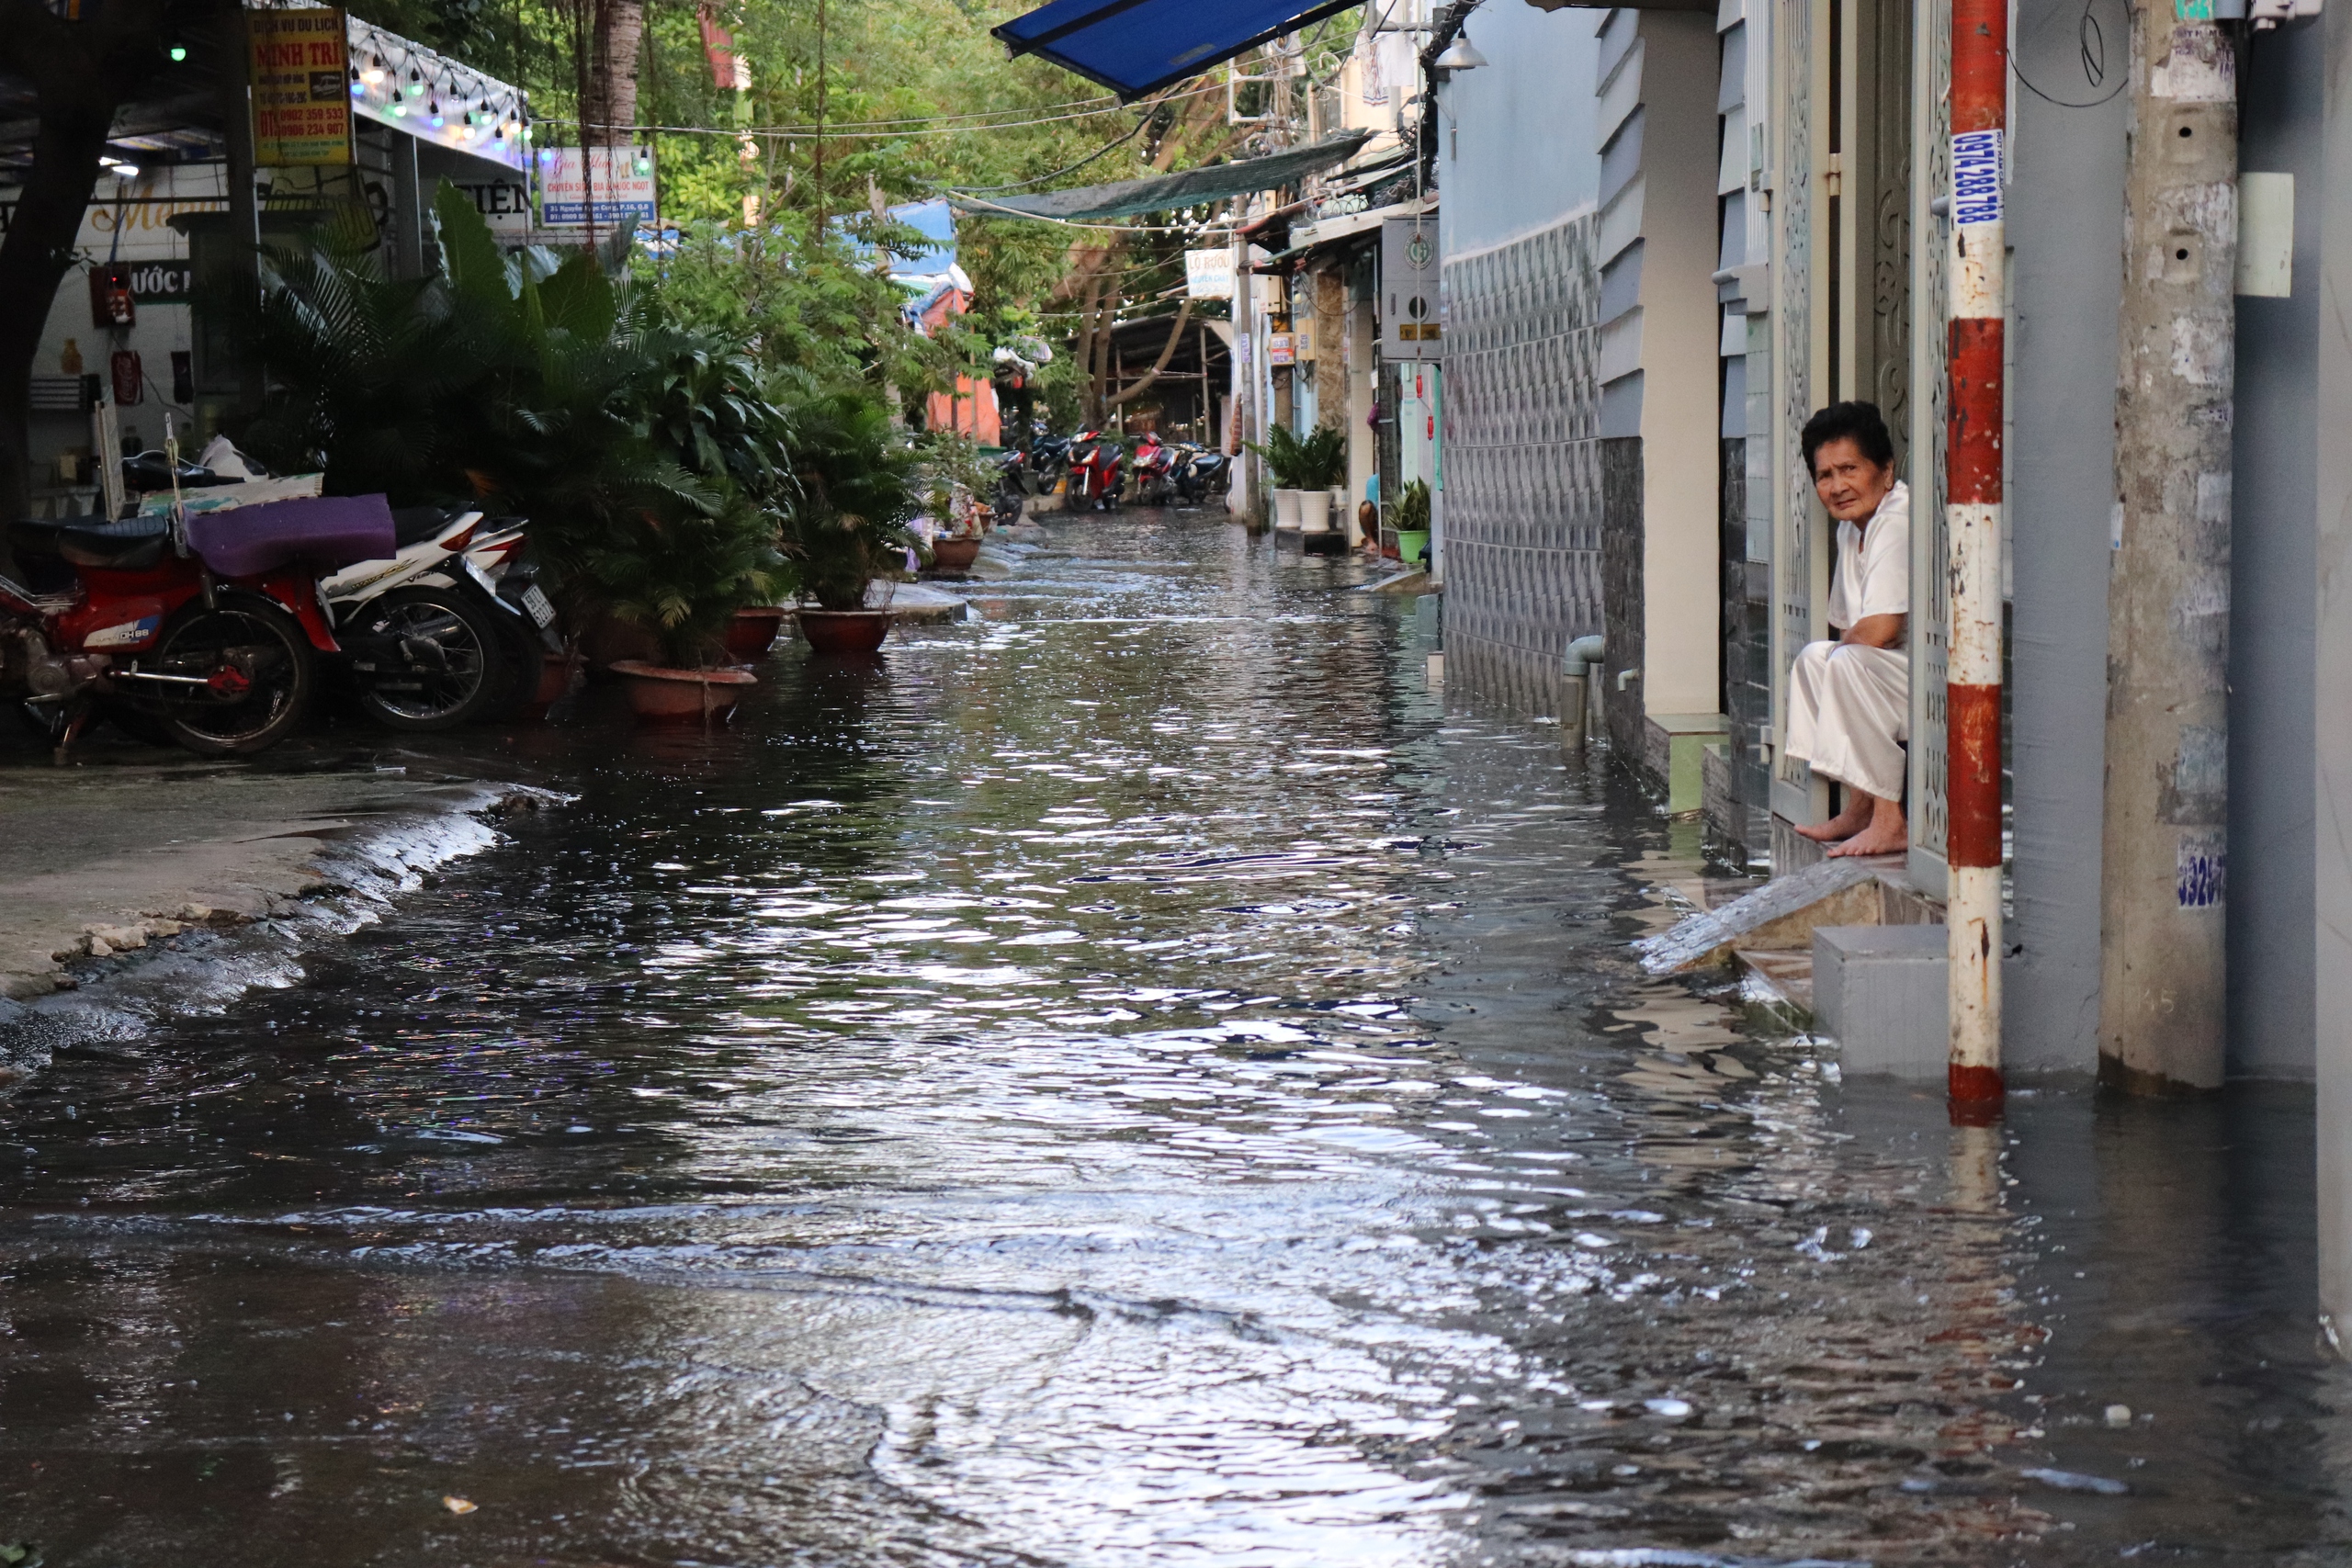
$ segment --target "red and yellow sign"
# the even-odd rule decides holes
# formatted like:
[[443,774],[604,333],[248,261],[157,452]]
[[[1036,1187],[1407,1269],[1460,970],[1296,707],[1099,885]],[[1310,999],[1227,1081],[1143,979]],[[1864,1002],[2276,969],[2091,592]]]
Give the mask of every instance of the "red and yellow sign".
[[351,164],[351,117],[345,16],[339,7],[247,10],[255,163],[259,166],[341,165]]

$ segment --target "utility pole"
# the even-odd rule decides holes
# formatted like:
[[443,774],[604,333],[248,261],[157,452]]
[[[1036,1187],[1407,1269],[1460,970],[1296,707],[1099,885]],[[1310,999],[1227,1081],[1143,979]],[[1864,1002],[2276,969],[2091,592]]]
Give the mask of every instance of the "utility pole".
[[1947,497],[1951,594],[1947,699],[1948,811],[1949,1099],[1954,1120],[1979,1124],[2000,1113],[2004,1094],[2001,1072],[2003,914],[2001,787],[2002,576],[2005,277],[2004,166],[2007,91],[2007,0],[1952,0],[1951,167]]
[[1228,506],[1253,533],[1259,527],[1258,467],[1250,445],[1262,439],[1257,418],[1257,367],[1255,363],[1253,283],[1250,259],[1250,243],[1246,233],[1237,230],[1233,243],[1232,276],[1232,311],[1235,335],[1230,355],[1238,434],[1228,482]]
[[2102,882],[2099,1078],[2133,1093],[2218,1089],[2224,1070],[2227,672],[2232,502],[2238,120],[2233,42],[2212,18],[2211,0],[2178,0],[2133,10],[2115,458],[2117,492],[2109,590]]

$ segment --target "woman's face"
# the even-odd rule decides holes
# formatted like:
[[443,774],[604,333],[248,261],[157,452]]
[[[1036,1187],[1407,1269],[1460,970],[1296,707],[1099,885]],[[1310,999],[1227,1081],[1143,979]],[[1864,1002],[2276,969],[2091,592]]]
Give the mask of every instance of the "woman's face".
[[1840,522],[1866,523],[1894,485],[1893,468],[1873,463],[1864,456],[1856,439],[1841,436],[1822,444],[1814,456],[1814,474],[1817,495],[1832,516]]

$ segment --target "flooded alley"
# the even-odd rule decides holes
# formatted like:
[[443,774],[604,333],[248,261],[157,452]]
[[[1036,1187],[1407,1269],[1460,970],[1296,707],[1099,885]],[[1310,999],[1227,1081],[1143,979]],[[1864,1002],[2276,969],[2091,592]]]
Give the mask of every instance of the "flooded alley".
[[1555,729],[1431,689],[1435,622],[1361,586],[1372,563],[1314,559],[1195,513],[1053,522],[1012,578],[972,585],[978,620],[901,628],[879,661],[819,660],[782,645],[730,729],[652,734],[595,691],[566,725],[444,745],[447,767],[559,795],[347,936],[315,931],[279,983],[195,1013],[98,980],[16,1031],[0,1115],[0,1543],[29,1543],[43,1563],[1107,1565],[2345,1562],[2346,1383],[2317,1339],[2309,1091],[2253,1085],[2204,1103],[2101,1101],[2079,1082],[2020,1083],[1999,1127],[1952,1129],[1939,1094],[1839,1075],[1836,1054],[1731,981],[1646,980],[1629,949],[1724,868],[1602,751],[1564,766]]

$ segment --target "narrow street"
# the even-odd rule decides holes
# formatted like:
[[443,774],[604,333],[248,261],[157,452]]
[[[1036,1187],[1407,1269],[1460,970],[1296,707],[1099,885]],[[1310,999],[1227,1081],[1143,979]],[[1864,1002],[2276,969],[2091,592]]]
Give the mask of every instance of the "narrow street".
[[1643,979],[1628,948],[1708,872],[1695,822],[1670,821],[1607,751],[1565,767],[1550,728],[1432,692],[1415,602],[1352,592],[1377,563],[1311,559],[1203,513],[1053,520],[1017,579],[974,585],[975,622],[901,628],[879,661],[817,660],[787,640],[729,729],[639,731],[605,691],[517,754],[464,731],[439,744],[452,769],[562,794],[363,929],[311,942],[292,982],[178,1021],[90,1029],[95,987],[71,998],[79,1033],[17,1032],[0,1173],[0,1540],[38,1540],[48,1564],[1135,1564],[2341,1562],[2345,1376],[2314,1344],[2309,1089],[2254,1084],[2193,1105],[2016,1089],[2000,1127],[1952,1129],[1939,1090],[1839,1081],[1835,1058],[1736,988]]

